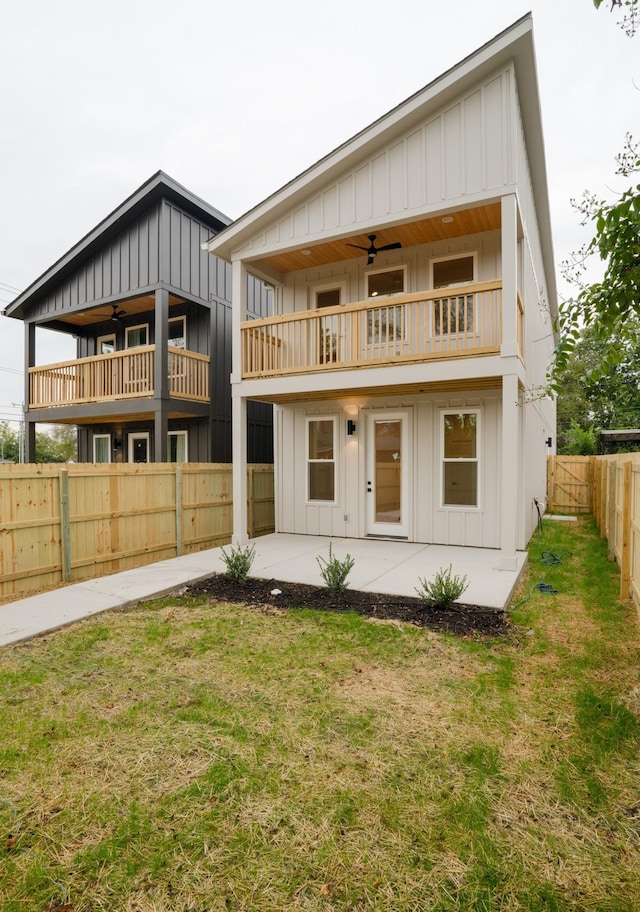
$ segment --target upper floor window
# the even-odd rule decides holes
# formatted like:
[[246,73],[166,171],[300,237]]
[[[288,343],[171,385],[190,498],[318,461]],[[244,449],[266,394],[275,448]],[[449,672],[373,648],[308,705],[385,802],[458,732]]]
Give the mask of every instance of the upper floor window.
[[316,282],[308,286],[308,307],[311,309],[320,309],[337,306],[344,304],[347,300],[347,281],[344,279],[337,280],[335,279],[329,282],[325,281],[321,283]]
[[168,322],[168,344],[177,348],[186,349],[186,316],[180,316],[178,317],[170,318]]
[[[434,327],[436,335],[440,335],[461,332],[472,332],[474,327],[474,296],[469,294],[458,294],[434,300]],[[432,287],[436,289],[452,287],[471,283],[475,280],[476,264],[475,253],[432,260],[431,264]]]
[[[387,306],[382,304],[374,310],[367,311],[367,341],[369,345],[395,346],[403,337],[403,328],[405,317],[405,305]],[[371,271],[366,274],[367,298],[373,298],[387,297],[405,293],[407,284],[406,277],[406,266]]]
[[341,305],[341,288],[339,287],[328,289],[318,290],[315,297],[317,309],[336,306]]
[[99,355],[109,354],[115,352],[116,348],[116,338],[115,334],[108,334],[97,338],[96,345],[96,353]]
[[475,277],[475,254],[448,257],[432,261],[432,284],[434,289],[473,282]]
[[142,325],[126,327],[125,336],[125,345],[127,349],[135,347],[144,346],[148,345],[148,324],[142,324]]
[[406,266],[370,271],[366,274],[366,291],[367,297],[371,297],[386,296],[405,293],[406,289]]

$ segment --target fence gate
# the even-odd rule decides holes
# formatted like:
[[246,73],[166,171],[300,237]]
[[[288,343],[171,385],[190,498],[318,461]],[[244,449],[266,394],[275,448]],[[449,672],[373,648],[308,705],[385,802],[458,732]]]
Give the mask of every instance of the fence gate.
[[586,513],[591,511],[590,496],[590,456],[555,456],[549,457],[547,466],[548,470],[547,488],[548,498],[548,510],[572,513]]

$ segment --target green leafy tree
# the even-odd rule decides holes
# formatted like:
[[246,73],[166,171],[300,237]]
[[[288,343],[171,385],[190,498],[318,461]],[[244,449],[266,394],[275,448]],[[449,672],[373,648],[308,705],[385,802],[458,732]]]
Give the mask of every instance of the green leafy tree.
[[[598,370],[602,357],[603,348],[616,344],[616,339],[603,339],[600,327],[588,326],[582,330],[565,368],[562,380],[562,392],[558,399],[557,427],[558,441],[558,452],[564,454],[589,454],[589,440],[593,438],[597,443],[597,432],[603,429],[640,428],[640,346],[636,343],[640,336],[640,318],[633,316],[629,323],[629,335],[637,341],[622,347],[620,361],[615,369],[602,373]],[[582,437],[579,432],[583,432],[588,436]]]
[[574,419],[566,436],[567,442],[563,452],[567,455],[596,455],[598,451],[598,436],[594,426],[584,429],[579,426]]
[[16,430],[14,430],[6,420],[0,423],[0,458],[14,462],[17,462],[19,457],[19,436]]
[[61,463],[77,459],[77,436],[75,427],[63,425],[65,426],[56,426],[48,432],[36,432],[36,461],[44,463]]
[[[636,33],[638,27],[640,15],[638,4],[639,0],[609,0],[611,11],[618,11],[622,17],[617,21],[621,28],[631,37]],[[598,10],[603,4],[603,0],[593,0],[594,5]]]
[[[600,345],[600,359],[591,368],[593,378],[605,376],[625,360],[630,346],[637,342],[636,324],[630,317],[640,314],[640,185],[634,178],[640,171],[640,148],[629,132],[626,137],[622,152],[617,157],[616,174],[631,179],[631,186],[617,195],[613,201],[602,200],[586,191],[580,201],[571,201],[581,215],[583,225],[592,223],[594,231],[593,238],[561,265],[565,279],[577,289],[576,295],[561,305],[559,319],[560,339],[550,380],[552,389],[560,393],[564,386],[564,379],[584,326],[594,327]],[[618,23],[629,37],[636,35],[640,19],[639,0],[610,0],[610,10],[622,13]],[[604,263],[603,278],[597,282],[587,282],[587,271],[594,256]],[[592,0],[597,10],[603,5],[603,0]]]
[[[561,335],[554,372],[555,385],[560,390],[562,376],[581,336],[581,326],[592,326],[600,344],[600,359],[593,369],[594,376],[603,376],[624,360],[630,345],[637,344],[637,321],[631,318],[640,314],[640,182],[632,186],[611,203],[595,198],[593,194],[585,193],[582,200],[574,204],[583,217],[583,224],[591,221],[596,229],[593,238],[562,265],[564,277],[578,289],[577,295],[563,304],[560,311],[560,325]],[[623,152],[618,157],[617,174],[628,176],[640,172],[640,150],[628,134]],[[587,283],[585,277],[590,261],[595,255],[604,261],[604,275],[600,282]]]

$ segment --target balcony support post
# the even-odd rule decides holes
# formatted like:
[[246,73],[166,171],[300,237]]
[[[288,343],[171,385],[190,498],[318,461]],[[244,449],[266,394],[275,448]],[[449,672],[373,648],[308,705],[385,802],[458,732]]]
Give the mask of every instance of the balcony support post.
[[518,217],[517,200],[515,194],[510,194],[503,197],[501,201],[501,228],[502,248],[501,252],[502,266],[502,338],[501,353],[503,357],[518,356],[519,352],[518,341]]
[[169,297],[167,289],[159,288],[155,290],[155,332],[154,385],[154,462],[166,462],[168,458],[168,440],[169,374],[168,347],[168,323]]
[[246,319],[247,303],[247,269],[242,261],[234,261],[233,266],[232,293],[232,370],[231,377],[232,403],[232,455],[233,477],[233,543],[236,547],[245,545],[248,540],[247,493],[247,399],[239,394],[242,374],[242,345],[241,323]]
[[24,359],[25,369],[23,414],[22,419],[24,423],[24,438],[23,461],[28,464],[36,463],[36,453],[35,449],[36,439],[36,423],[28,419],[30,402],[30,377],[29,368],[35,366],[36,360],[36,325],[32,323],[25,323],[24,346]]

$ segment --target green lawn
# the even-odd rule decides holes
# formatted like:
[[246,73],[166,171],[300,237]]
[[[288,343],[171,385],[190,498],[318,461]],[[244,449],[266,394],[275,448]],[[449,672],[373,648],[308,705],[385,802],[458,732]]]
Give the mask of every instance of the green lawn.
[[[0,650],[0,909],[4,912],[37,912],[54,909],[78,912],[281,912],[285,910],[374,910],[389,912],[468,910],[638,910],[640,906],[640,640],[636,610],[618,601],[618,574],[589,519],[575,524],[547,522],[531,545],[528,575],[515,600],[513,635],[505,640],[458,639],[399,624],[373,623],[354,615],[260,611],[187,599],[164,600],[101,616],[31,642]],[[559,592],[545,595],[532,587],[542,578]],[[539,559],[547,550],[564,558],[553,567]]]

